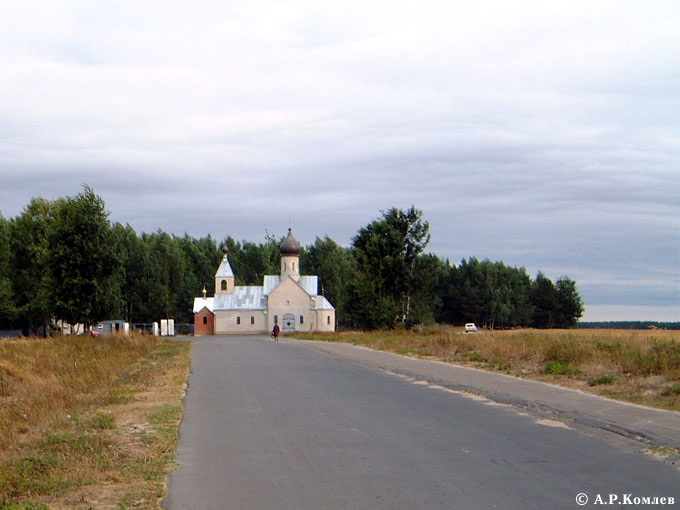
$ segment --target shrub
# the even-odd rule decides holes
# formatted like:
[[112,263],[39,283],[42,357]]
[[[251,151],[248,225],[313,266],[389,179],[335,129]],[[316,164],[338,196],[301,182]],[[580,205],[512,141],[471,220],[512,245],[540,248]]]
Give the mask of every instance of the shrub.
[[591,386],[612,384],[616,382],[616,377],[612,375],[602,375],[604,376],[597,377],[592,379],[587,382]]
[[574,367],[570,366],[570,364],[566,362],[560,361],[550,361],[545,364],[544,371],[545,373],[553,375],[573,375],[578,373],[578,369]]
[[599,350],[609,352],[620,352],[623,346],[622,346],[621,342],[607,343],[608,342],[596,341],[596,348]]
[[501,355],[494,355],[491,360],[491,364],[499,370],[504,371],[509,371],[512,367],[511,363],[509,363],[505,356]]
[[36,503],[29,501],[18,503],[12,502],[7,499],[0,499],[0,510],[49,510],[49,508],[46,504],[42,503]]
[[677,383],[665,389],[662,393],[663,396],[669,396],[680,395],[680,383]]
[[487,362],[487,358],[482,354],[476,351],[472,351],[472,352],[468,354],[468,358],[470,361],[477,362]]

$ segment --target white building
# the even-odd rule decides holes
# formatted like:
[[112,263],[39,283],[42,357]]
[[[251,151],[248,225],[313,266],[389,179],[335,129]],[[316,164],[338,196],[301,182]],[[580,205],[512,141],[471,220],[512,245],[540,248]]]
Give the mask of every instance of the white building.
[[335,331],[335,309],[324,296],[318,294],[318,276],[300,276],[299,258],[300,254],[300,244],[293,236],[290,228],[288,235],[280,246],[281,262],[281,275],[265,275],[262,286],[235,286],[235,276],[229,263],[227,248],[223,247],[224,257],[215,275],[215,298],[199,297],[194,300],[195,328],[195,335],[214,334],[258,333],[270,332],[277,322],[283,333],[291,333],[297,331]]

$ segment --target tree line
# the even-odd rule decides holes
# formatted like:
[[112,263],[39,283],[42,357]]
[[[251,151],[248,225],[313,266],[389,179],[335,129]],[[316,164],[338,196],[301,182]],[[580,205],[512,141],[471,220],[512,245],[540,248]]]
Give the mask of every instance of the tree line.
[[629,330],[647,330],[651,329],[672,330],[680,330],[680,322],[638,321],[591,321],[587,322],[579,322],[577,326],[580,329],[606,329]]
[[[199,238],[172,235],[161,231],[138,234],[131,226],[110,222],[103,200],[87,185],[77,196],[48,200],[34,197],[17,218],[5,219],[0,214],[0,328],[21,328],[25,333],[48,330],[53,318],[90,325],[112,317],[134,323],[148,323],[170,317],[181,323],[193,322],[192,301],[205,288],[210,297],[214,292],[214,275],[222,256],[221,247],[226,244],[237,285],[261,285],[264,274],[279,274],[281,239],[267,233],[263,242],[238,241],[229,236],[219,243],[210,236]],[[472,322],[492,328],[524,327],[553,328],[574,327],[584,309],[574,281],[564,276],[554,283],[540,272],[533,280],[523,268],[510,267],[500,262],[470,258],[456,265],[424,251],[430,239],[429,225],[418,208],[404,210],[392,208],[358,231],[349,247],[341,247],[327,235],[302,248],[300,264],[303,273],[319,275],[320,291],[334,305],[341,328],[395,328],[435,322],[457,324]]]

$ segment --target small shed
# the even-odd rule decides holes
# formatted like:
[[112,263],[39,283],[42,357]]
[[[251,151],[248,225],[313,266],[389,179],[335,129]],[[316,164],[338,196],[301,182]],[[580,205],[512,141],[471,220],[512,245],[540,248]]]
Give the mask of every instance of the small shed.
[[106,320],[108,321],[103,321],[97,325],[97,329],[103,336],[107,336],[125,334],[129,334],[129,324],[122,320]]

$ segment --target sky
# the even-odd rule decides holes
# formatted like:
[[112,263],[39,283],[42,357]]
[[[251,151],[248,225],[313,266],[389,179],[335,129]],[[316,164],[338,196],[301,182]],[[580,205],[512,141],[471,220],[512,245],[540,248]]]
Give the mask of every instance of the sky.
[[262,242],[267,232],[282,237],[292,225],[296,238],[306,245],[325,235],[348,247],[357,231],[392,207],[421,209],[433,235],[427,250],[456,264],[467,257],[496,260],[556,279],[564,275],[575,280],[586,307],[583,319],[680,321],[680,2],[670,1],[388,1],[97,1],[52,1],[4,0],[0,8],[0,214],[16,218],[33,197],[77,196],[85,183],[105,200],[112,221],[131,224],[138,233],[156,231]]

